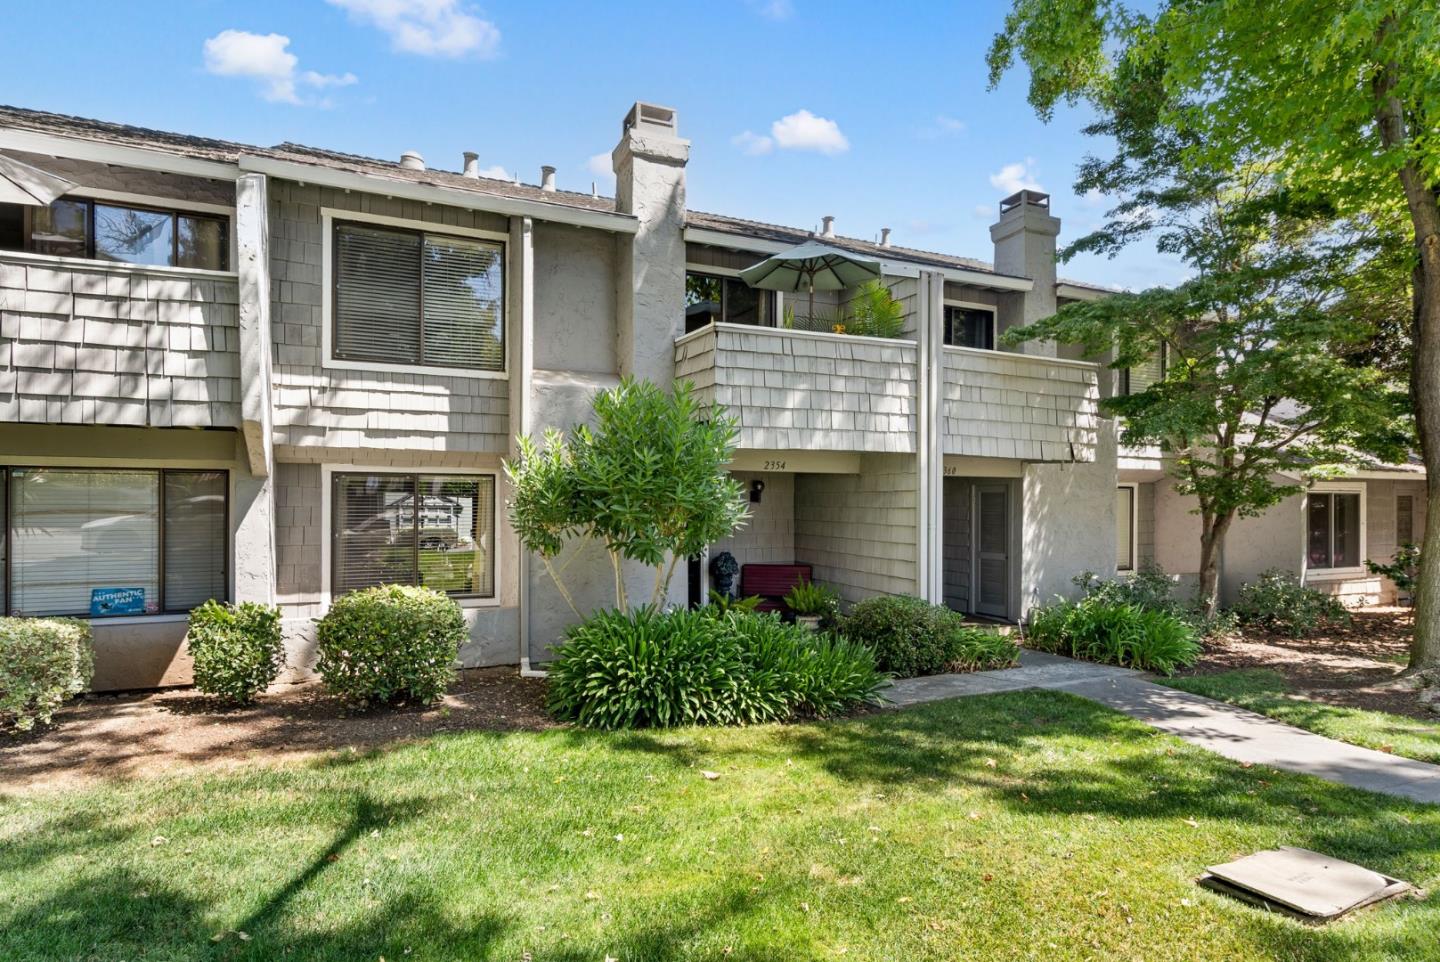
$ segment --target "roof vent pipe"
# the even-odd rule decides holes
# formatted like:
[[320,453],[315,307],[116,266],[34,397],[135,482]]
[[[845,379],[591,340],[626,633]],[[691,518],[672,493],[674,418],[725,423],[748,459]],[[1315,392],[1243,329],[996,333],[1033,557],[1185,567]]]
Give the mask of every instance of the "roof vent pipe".
[[463,172],[463,176],[470,178],[479,179],[478,154],[472,151],[465,151],[463,154],[464,161]]
[[425,170],[425,163],[421,154],[415,151],[406,151],[401,155],[400,162],[400,167],[410,170]]
[[555,166],[545,165],[541,167],[541,190],[554,192],[556,190],[555,177],[556,170]]
[[831,215],[827,215],[822,218],[822,232],[821,236],[828,238],[835,238],[834,227],[834,223],[835,217]]
[[891,228],[886,227],[882,228],[879,245],[882,247],[890,247],[890,240]]

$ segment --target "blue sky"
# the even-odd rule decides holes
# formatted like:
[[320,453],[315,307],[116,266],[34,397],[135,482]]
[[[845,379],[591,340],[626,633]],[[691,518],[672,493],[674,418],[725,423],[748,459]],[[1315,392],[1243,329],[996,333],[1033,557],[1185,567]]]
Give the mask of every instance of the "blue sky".
[[[1076,165],[1087,151],[1105,149],[1079,134],[1087,115],[1064,109],[1043,125],[1026,104],[1024,74],[1012,73],[996,91],[987,91],[984,53],[1008,6],[1007,1],[886,5],[826,0],[727,0],[610,4],[443,0],[285,0],[15,4],[0,42],[0,99],[11,104],[259,144],[288,140],[385,158],[418,149],[431,165],[456,170],[466,149],[478,151],[482,163],[536,183],[540,164],[555,164],[562,188],[611,190],[608,159],[628,106],[638,98],[676,107],[682,134],[693,142],[687,182],[690,207],[808,228],[833,213],[840,233],[871,238],[888,225],[896,243],[990,259],[989,232],[1000,198],[1020,184],[1049,190],[1065,238],[1073,239],[1104,216],[1104,197],[1077,198],[1071,190]],[[1180,265],[1146,246],[1112,260],[1086,258],[1061,267],[1063,275],[1137,288],[1179,279]]]

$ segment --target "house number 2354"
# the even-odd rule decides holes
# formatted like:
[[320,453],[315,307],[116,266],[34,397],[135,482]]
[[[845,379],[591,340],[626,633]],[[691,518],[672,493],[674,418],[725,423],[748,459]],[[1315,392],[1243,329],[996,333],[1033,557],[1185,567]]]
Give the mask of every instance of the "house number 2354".
[[768,471],[773,470],[785,470],[787,463],[785,460],[767,460],[763,462],[763,469]]

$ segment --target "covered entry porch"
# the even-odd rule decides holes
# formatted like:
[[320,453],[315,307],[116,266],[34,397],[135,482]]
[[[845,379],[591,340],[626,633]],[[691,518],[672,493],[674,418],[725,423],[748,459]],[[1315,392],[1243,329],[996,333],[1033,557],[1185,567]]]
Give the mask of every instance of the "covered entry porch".
[[942,486],[942,582],[944,603],[953,610],[980,618],[1012,622],[1020,616],[1020,585],[1022,464],[1004,459],[988,459],[946,456]]

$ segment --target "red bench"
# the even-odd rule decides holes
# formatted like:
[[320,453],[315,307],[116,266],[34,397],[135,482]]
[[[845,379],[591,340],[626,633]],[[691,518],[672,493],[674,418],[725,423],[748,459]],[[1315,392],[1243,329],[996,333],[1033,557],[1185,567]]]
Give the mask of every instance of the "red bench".
[[786,607],[782,599],[796,584],[812,581],[812,567],[808,564],[773,564],[752,563],[741,566],[740,597],[759,596],[762,600],[757,610],[764,611],[783,611]]

